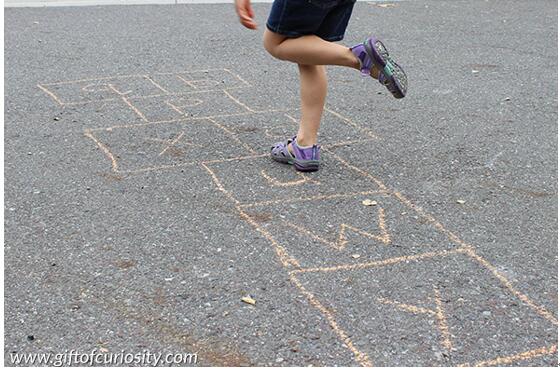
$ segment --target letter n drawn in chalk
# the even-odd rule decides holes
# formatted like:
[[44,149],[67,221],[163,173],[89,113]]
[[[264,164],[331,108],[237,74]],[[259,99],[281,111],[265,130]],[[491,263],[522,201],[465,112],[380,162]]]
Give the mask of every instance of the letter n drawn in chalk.
[[414,305],[407,304],[385,298],[378,298],[377,301],[381,303],[394,306],[395,309],[411,313],[417,315],[428,315],[433,317],[436,319],[437,327],[440,333],[442,346],[448,351],[449,351],[453,348],[446,316],[443,305],[443,302],[441,298],[440,291],[435,287],[433,288],[434,294],[434,298],[429,298],[435,302],[435,309],[431,309]]

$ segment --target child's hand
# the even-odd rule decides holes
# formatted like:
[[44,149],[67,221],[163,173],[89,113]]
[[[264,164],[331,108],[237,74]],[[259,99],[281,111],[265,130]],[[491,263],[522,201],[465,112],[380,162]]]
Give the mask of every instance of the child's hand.
[[240,21],[246,28],[253,29],[257,29],[257,23],[253,20],[254,14],[253,10],[250,3],[250,0],[235,0],[236,11],[239,17]]

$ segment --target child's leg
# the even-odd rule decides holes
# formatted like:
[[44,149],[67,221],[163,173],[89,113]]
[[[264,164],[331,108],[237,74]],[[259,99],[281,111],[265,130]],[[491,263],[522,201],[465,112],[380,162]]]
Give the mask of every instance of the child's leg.
[[327,83],[325,67],[320,65],[313,65],[299,64],[301,104],[301,119],[299,129],[297,135],[297,142],[299,146],[309,146],[317,144],[317,135],[325,102],[327,91]]
[[349,48],[343,46],[335,43],[326,41],[314,35],[303,36],[296,38],[288,38],[279,34],[272,32],[266,28],[264,35],[264,45],[267,51],[273,56],[279,59],[291,61],[303,65],[338,65],[359,68],[359,61],[352,53]]
[[[326,41],[315,35],[308,35],[295,38],[288,38],[266,29],[264,35],[264,45],[267,51],[273,56],[279,59],[291,61],[303,65],[334,65],[350,67],[356,69],[360,69],[360,62],[348,47],[332,42]],[[377,78],[379,71],[377,69],[372,72],[372,76]]]

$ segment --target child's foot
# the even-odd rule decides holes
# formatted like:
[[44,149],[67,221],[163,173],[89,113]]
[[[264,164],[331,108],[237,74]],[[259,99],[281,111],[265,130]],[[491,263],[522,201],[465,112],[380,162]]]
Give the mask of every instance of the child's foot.
[[[403,69],[392,59],[384,45],[381,41],[372,36],[367,39],[364,43],[352,47],[351,50],[360,62],[360,70],[362,74],[371,76],[378,79],[396,98],[402,98],[406,96],[408,86],[407,77]],[[380,71],[376,76],[376,69]]]
[[306,172],[316,171],[319,169],[320,155],[320,146],[316,145],[305,147],[299,147],[295,136],[291,139],[289,139],[284,142],[277,142],[271,149],[271,156],[273,160],[287,164],[294,164],[295,170]]

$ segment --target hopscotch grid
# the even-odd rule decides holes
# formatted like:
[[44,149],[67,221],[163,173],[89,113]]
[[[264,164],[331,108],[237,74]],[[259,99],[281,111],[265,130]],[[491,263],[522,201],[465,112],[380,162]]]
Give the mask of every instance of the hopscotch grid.
[[[91,139],[92,139],[110,160],[112,164],[112,169],[115,173],[126,174],[131,174],[140,173],[163,169],[172,169],[176,167],[182,167],[192,165],[196,165],[213,162],[212,160],[208,161],[195,161],[176,164],[163,165],[152,167],[143,168],[131,170],[119,170],[119,168],[117,156],[112,153],[110,149],[97,138],[94,134],[94,132],[112,132],[115,128],[104,128],[102,129],[86,129],[83,134]],[[266,155],[257,155],[254,149],[238,138],[236,134],[214,120],[209,118],[200,118],[199,120],[204,120],[222,130],[225,134],[229,136],[250,152],[250,158],[261,157]],[[246,156],[223,159],[219,161],[226,160],[224,161],[243,160]],[[173,140],[172,144],[176,143],[183,135],[184,131],[181,135]],[[150,125],[148,124],[142,125],[138,124],[131,127],[123,127],[128,128]],[[158,155],[159,157],[164,152],[165,152],[167,148]],[[177,122],[169,122],[173,124]]]
[[152,79],[149,75],[145,75],[144,78],[154,85],[154,86],[162,91],[166,94],[170,94],[171,93],[164,88],[158,83]]
[[[474,248],[470,245],[461,240],[453,233],[449,231],[433,218],[411,203],[403,200],[408,200],[401,194],[392,190],[391,195],[395,196],[396,198],[426,219],[433,225],[439,225],[447,232],[442,232],[453,242],[459,245],[457,249],[438,252],[432,252],[409,256],[405,256],[379,261],[375,261],[368,263],[361,263],[342,265],[332,267],[306,268],[297,268],[289,271],[290,277],[300,273],[317,272],[324,272],[332,270],[351,269],[363,269],[382,264],[392,264],[402,262],[407,262],[419,259],[431,258],[439,256],[447,256],[460,253],[467,254],[472,253]],[[340,158],[341,163],[354,169],[365,177],[370,179],[373,183],[377,184],[385,191],[389,191],[385,185],[380,181],[367,172],[364,171],[347,163],[347,162]],[[533,303],[527,304],[534,310],[537,305]],[[358,359],[361,353],[355,354],[357,362],[364,363]],[[525,301],[521,300],[526,303],[531,300],[527,297]],[[237,209],[241,209],[237,199]],[[543,316],[542,312],[535,311]],[[344,335],[341,338],[344,344]],[[311,295],[313,293],[306,291]]]
[[[113,170],[119,173],[137,173],[158,170],[168,170],[177,167],[182,167],[190,165],[222,163],[229,162],[264,158],[269,156],[269,154],[259,154],[250,146],[238,138],[237,134],[228,129],[213,119],[216,118],[221,118],[225,116],[213,116],[214,117],[200,117],[142,123],[109,127],[105,128],[94,128],[85,130],[89,134],[96,132],[112,132],[113,130],[143,127],[159,124],[168,124],[207,121],[211,122],[222,129],[241,145],[246,148],[250,155],[230,158],[198,161],[168,165],[164,165],[133,170]],[[326,148],[333,148],[344,145],[348,145],[348,141],[324,146]],[[390,192],[381,190],[383,191],[369,191],[368,194],[375,194],[386,195]],[[226,116],[240,116],[251,115],[251,113],[239,113]],[[293,199],[289,198],[284,201],[306,201],[298,198]],[[114,154],[111,153],[109,157],[111,161],[116,160]],[[249,203],[242,206],[259,206],[259,203],[251,204]],[[278,111],[262,111],[257,114],[264,114]],[[352,141],[357,143],[368,142],[371,140],[359,141]],[[313,180],[307,179],[306,182],[317,183]],[[106,151],[109,152],[111,151],[104,145]],[[303,183],[298,181],[296,184]]]
[[[388,189],[384,183],[369,173],[349,163],[326,147],[325,150],[339,162],[377,185],[383,195],[393,196],[400,202],[415,212],[459,247],[458,249],[404,256],[366,263],[347,264],[328,267],[301,268],[299,263],[267,230],[262,228],[244,209],[253,206],[259,206],[265,202],[249,204],[241,204],[232,193],[227,190],[214,172],[208,165],[239,160],[244,160],[265,157],[269,154],[257,155],[252,155],[240,157],[171,165],[169,168],[174,168],[179,166],[199,164],[209,173],[216,187],[232,201],[241,218],[250,224],[269,241],[274,248],[281,264],[288,269],[289,278],[299,290],[303,293],[313,306],[320,311],[336,333],[341,341],[354,355],[357,362],[362,365],[367,366],[372,365],[367,355],[356,348],[349,337],[339,325],[332,313],[321,304],[314,294],[306,290],[295,275],[303,273],[369,269],[375,267],[403,262],[418,261],[424,259],[442,257],[458,254],[464,254],[490,272],[517,298],[534,311],[553,324],[558,325],[556,317],[543,307],[535,303],[527,296],[515,289],[510,281],[485,259],[475,253],[475,248],[458,237],[421,208],[414,204],[399,192]],[[274,112],[286,112],[294,109],[255,111],[245,105],[248,113],[217,115],[209,117],[189,118],[112,127],[87,130],[84,135],[93,140],[102,151],[111,159],[113,170],[120,173],[127,173],[118,169],[118,165],[112,154],[107,147],[98,141],[92,132],[122,128],[128,128],[155,124],[202,120],[210,118],[216,118]],[[556,346],[552,346],[524,352],[520,354],[477,363],[499,363],[504,360],[510,363],[556,352]],[[343,121],[371,137],[367,142],[379,137],[334,111],[325,107],[326,111],[338,117]],[[51,84],[37,85],[59,103],[58,97],[43,87]],[[205,92],[222,91],[232,99],[236,101],[225,89],[205,91]],[[133,172],[149,170],[166,169],[162,167],[139,169]],[[296,124],[296,119],[286,114]],[[232,137],[237,135],[233,132],[228,132]],[[178,74],[176,73],[154,73],[158,74]],[[295,198],[291,201],[297,201],[302,200]],[[237,76],[244,83],[249,84]]]
[[142,123],[133,123],[129,124],[112,126],[108,127],[92,128],[88,129],[91,131],[101,131],[117,129],[123,129],[139,127],[160,124],[172,123],[183,122],[196,121],[220,118],[234,117],[247,116],[255,114],[264,114],[281,112],[285,112],[287,110],[265,110],[261,111],[256,111],[253,113],[249,112],[245,112],[229,114],[222,114],[200,117],[188,117],[173,119],[157,121],[150,121]]
[[[58,85],[78,83],[83,82],[87,82],[101,80],[126,79],[145,76],[146,74],[131,74],[129,75],[120,75],[101,77],[94,77],[75,80],[42,83],[43,86]],[[147,74],[148,76],[155,75],[171,75],[178,74],[201,73],[219,71],[228,71],[224,68],[210,68],[212,69],[197,70],[174,72],[156,72]]]
[[[172,93],[155,94],[141,95],[134,95],[126,96],[130,99],[134,99],[136,100],[152,98],[172,96],[178,96],[199,94],[224,91],[224,88],[220,88],[218,89],[200,90],[192,91],[188,91]],[[115,97],[113,98],[108,98],[93,100],[86,100],[66,102],[61,102],[57,101],[60,105],[66,106],[85,105],[89,104],[105,102],[114,101],[118,101],[120,97]],[[242,89],[248,88],[245,86],[241,86],[237,87],[231,87],[225,88],[226,91]],[[45,87],[41,89],[46,92],[54,98],[54,93],[47,91]]]
[[[81,79],[77,80],[41,83],[36,86],[50,96],[56,102],[62,106],[71,105],[77,105],[113,101],[119,101],[119,97],[99,99],[95,100],[91,99],[86,100],[63,102],[54,92],[47,88],[49,86],[57,86],[80,83],[97,81],[126,80],[133,78],[138,78],[146,80],[165,94],[132,95],[128,95],[127,98],[138,99],[158,97],[183,95],[210,92],[225,91],[229,90],[242,89],[252,87],[247,81],[227,68],[215,68],[213,69],[198,70],[175,72],[159,72],[148,74],[140,74],[122,75]],[[222,71],[227,73],[243,84],[243,86],[224,87],[200,90],[193,85],[189,83],[190,81],[184,79],[180,74],[207,73],[216,72]],[[184,82],[197,91],[187,91],[176,93],[169,92],[150,77],[160,75],[175,75]],[[121,97],[122,93],[116,93]]]

